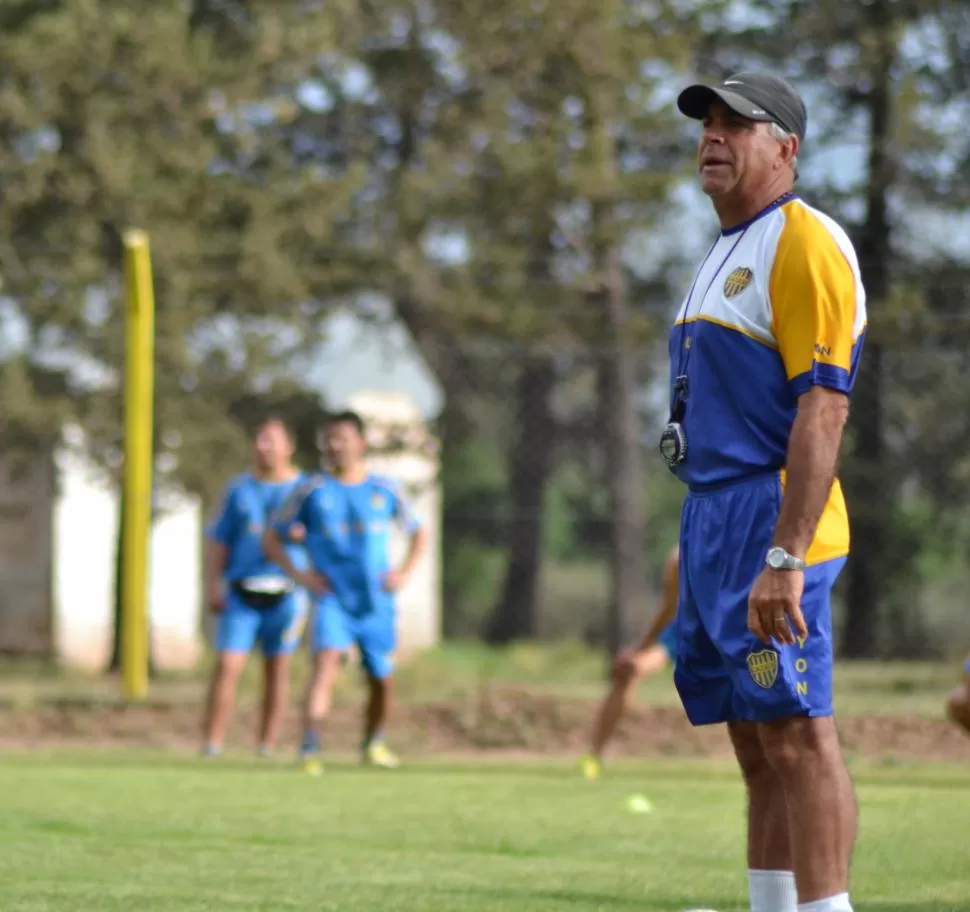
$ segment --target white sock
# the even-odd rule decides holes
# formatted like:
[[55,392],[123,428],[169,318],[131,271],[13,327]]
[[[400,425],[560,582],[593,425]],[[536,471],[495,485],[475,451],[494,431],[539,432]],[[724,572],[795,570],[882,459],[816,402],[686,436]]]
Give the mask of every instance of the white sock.
[[748,870],[750,907],[751,912],[802,912],[797,905],[797,893],[794,875],[791,871],[767,870]]
[[797,905],[797,912],[853,912],[848,893],[843,893],[835,896],[806,903]]

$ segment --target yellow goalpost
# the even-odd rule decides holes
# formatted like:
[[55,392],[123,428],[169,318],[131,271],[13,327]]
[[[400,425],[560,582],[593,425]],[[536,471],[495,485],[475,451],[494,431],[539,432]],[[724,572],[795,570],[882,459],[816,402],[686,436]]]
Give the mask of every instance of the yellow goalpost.
[[124,410],[123,531],[122,552],[121,661],[124,696],[130,700],[144,700],[148,692],[149,638],[149,554],[153,491],[153,422],[155,311],[149,240],[145,231],[127,230],[123,236],[126,318]]

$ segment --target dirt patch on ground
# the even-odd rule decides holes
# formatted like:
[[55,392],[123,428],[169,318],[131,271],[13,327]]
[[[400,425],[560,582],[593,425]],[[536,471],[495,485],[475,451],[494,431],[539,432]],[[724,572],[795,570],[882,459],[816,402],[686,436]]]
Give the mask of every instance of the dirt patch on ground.
[[[540,695],[513,688],[492,688],[469,700],[398,706],[393,727],[394,743],[410,755],[428,752],[473,754],[490,752],[538,756],[577,755],[584,751],[595,703]],[[154,703],[138,706],[60,700],[30,707],[0,707],[0,748],[90,747],[94,746],[147,747],[194,750],[199,746],[201,705]],[[846,750],[856,757],[970,762],[970,739],[941,719],[898,717],[843,718],[839,725]],[[669,756],[714,757],[731,754],[724,727],[692,728],[679,708],[633,709],[621,725],[610,750],[617,756]],[[359,706],[346,702],[336,707],[326,729],[328,744],[336,750],[353,750],[359,739]],[[257,719],[256,706],[243,704],[235,715],[230,736],[231,744],[243,747],[252,743]],[[287,720],[284,744],[296,743],[298,721],[294,711]]]

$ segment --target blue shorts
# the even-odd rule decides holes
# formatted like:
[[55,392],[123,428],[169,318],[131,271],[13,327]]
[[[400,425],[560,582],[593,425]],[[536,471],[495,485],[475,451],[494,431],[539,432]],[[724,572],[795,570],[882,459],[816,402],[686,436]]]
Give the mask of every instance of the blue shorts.
[[833,649],[831,623],[831,590],[847,559],[843,557],[814,565],[805,570],[805,588],[801,607],[809,632],[807,639],[788,646],[777,642],[767,647],[747,629],[748,597],[753,583],[763,569],[766,552],[770,548],[782,498],[779,475],[770,473],[704,491],[691,490],[685,501],[681,521],[677,657],[674,680],[689,719],[694,726],[742,720],[763,721],[801,715],[816,717],[832,715]]
[[677,640],[678,638],[676,621],[669,624],[660,634],[657,641],[657,645],[664,649],[671,664],[676,665],[677,649]]
[[292,653],[299,644],[305,623],[307,611],[307,599],[304,591],[296,591],[285,596],[276,607],[261,610],[249,606],[234,593],[227,593],[225,607],[219,616],[216,644],[217,652],[251,652],[258,641],[263,655],[270,657]]
[[346,611],[335,597],[328,595],[321,598],[317,604],[311,643],[312,652],[318,652],[325,649],[347,650],[354,645],[359,651],[363,667],[370,677],[381,680],[389,677],[393,670],[392,656],[396,645],[396,617],[394,611],[386,609],[360,616],[354,615]]

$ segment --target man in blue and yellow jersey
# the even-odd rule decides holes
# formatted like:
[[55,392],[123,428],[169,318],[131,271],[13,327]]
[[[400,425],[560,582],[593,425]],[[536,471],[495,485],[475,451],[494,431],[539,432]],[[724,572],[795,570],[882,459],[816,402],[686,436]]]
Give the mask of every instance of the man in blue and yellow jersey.
[[676,643],[677,639],[675,618],[678,595],[678,549],[676,545],[669,553],[664,563],[660,609],[650,623],[640,643],[633,648],[622,651],[615,660],[611,688],[597,714],[591,738],[590,751],[583,759],[581,765],[583,775],[588,779],[598,779],[601,773],[603,752],[631,700],[633,692],[639,680],[676,663]]
[[[267,531],[264,547],[294,578],[319,598],[310,641],[315,660],[304,707],[304,732],[301,750],[307,772],[320,773],[321,728],[331,705],[332,690],[344,655],[352,646],[357,646],[370,690],[365,712],[361,760],[374,766],[395,767],[399,762],[384,742],[383,734],[392,693],[392,657],[396,642],[396,593],[406,584],[425,546],[426,534],[393,480],[369,473],[365,462],[366,444],[364,423],[356,413],[347,411],[331,417],[324,430],[324,450],[329,473],[315,478],[298,491]],[[295,522],[303,529],[313,569],[305,573],[290,564],[280,542]],[[397,523],[409,537],[409,549],[400,568],[391,566],[391,523]]]
[[948,699],[946,706],[947,715],[951,722],[963,729],[966,733],[970,734],[970,657],[964,662],[964,679],[960,686],[954,689]]
[[[287,704],[291,655],[299,643],[307,609],[306,593],[298,591],[290,578],[264,555],[261,542],[268,517],[282,505],[304,476],[292,463],[295,445],[292,433],[282,419],[271,416],[257,425],[253,438],[253,468],[230,481],[217,518],[207,531],[205,570],[207,605],[218,617],[216,648],[218,658],[211,682],[204,728],[206,755],[220,754],[238,682],[249,653],[258,642],[265,658],[264,692],[259,737],[260,751],[267,754],[276,742]],[[308,565],[302,547],[291,539],[287,547],[293,562],[298,566]]]
[[797,162],[807,123],[806,108],[795,90],[779,78],[744,72],[716,85],[691,85],[677,98],[681,113],[702,122],[697,153],[700,185],[713,204],[721,230],[704,259],[680,309],[671,334],[671,411],[660,449],[673,472],[688,486],[681,524],[676,686],[693,725],[727,723],[748,791],[748,859],[751,912],[850,912],[849,863],[857,826],[855,799],[833,719],[831,591],[849,552],[849,526],[836,466],[866,326],[866,303],[856,253],[843,228],[795,196]]

